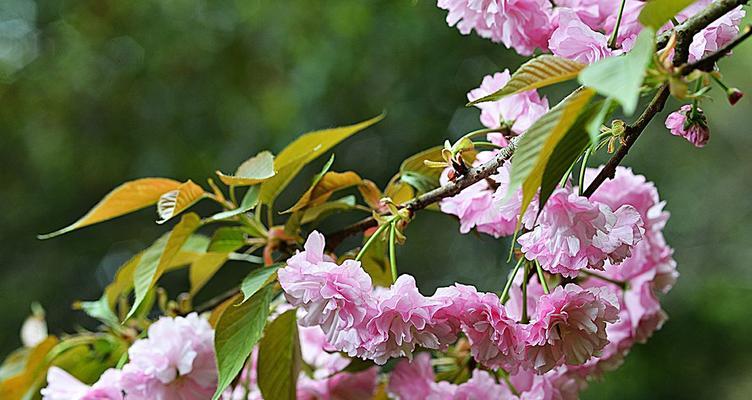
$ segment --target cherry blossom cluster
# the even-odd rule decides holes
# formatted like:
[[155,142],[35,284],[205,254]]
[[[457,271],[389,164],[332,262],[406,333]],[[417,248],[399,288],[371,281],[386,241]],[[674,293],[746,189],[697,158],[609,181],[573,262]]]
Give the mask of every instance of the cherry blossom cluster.
[[528,325],[515,320],[496,294],[478,292],[474,287],[460,284],[438,289],[433,296],[427,297],[418,292],[413,276],[401,275],[391,287],[373,289],[370,285],[370,278],[357,261],[350,260],[339,265],[324,256],[324,236],[314,231],[307,240],[304,251],[289,259],[286,267],[278,270],[279,281],[290,304],[304,310],[300,325],[321,327],[333,347],[350,355],[372,360],[383,365],[388,359],[404,356],[411,357],[416,348],[444,350],[464,334],[471,344],[472,354],[478,362],[489,368],[502,368],[510,373],[521,368],[543,373],[561,365],[581,365],[607,346],[606,325],[617,321],[619,309],[618,300],[612,289],[604,287],[584,288],[574,284],[559,287],[537,299],[532,319]]
[[[48,386],[42,390],[43,400],[101,400],[162,399],[205,400],[211,398],[217,388],[217,376],[213,341],[214,331],[206,321],[194,313],[186,317],[162,318],[150,326],[147,339],[137,340],[129,350],[129,362],[121,369],[109,369],[91,386],[84,384],[59,367],[52,367],[47,375]],[[370,398],[376,389],[379,368],[373,367],[356,373],[340,372],[350,363],[349,359],[335,352],[320,328],[300,326],[299,333],[303,360],[310,369],[310,373],[301,373],[297,382],[297,399],[354,398]],[[257,384],[257,365],[258,349],[255,348],[235,387],[228,388],[222,395],[221,400],[259,400],[263,398]]]
[[[637,36],[643,28],[638,19],[641,10],[646,2],[638,0],[626,0],[620,21],[619,16],[621,2],[616,0],[437,0],[438,7],[448,11],[446,22],[451,26],[456,26],[463,35],[475,31],[479,36],[501,43],[522,55],[529,56],[537,49],[584,63],[592,63],[608,56],[622,53],[631,49]],[[690,49],[690,61],[694,61],[711,52],[715,51],[734,38],[739,31],[738,26],[745,14],[740,6],[714,22],[695,36]],[[714,0],[698,0],[675,17],[680,23],[709,4]],[[613,44],[609,46],[609,39],[618,24],[618,31]],[[670,29],[669,24],[662,29]]]

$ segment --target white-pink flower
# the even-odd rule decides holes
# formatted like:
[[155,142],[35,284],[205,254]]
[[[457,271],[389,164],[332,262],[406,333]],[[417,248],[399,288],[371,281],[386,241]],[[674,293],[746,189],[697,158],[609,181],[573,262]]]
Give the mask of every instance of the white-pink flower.
[[[481,111],[480,121],[485,127],[493,129],[499,128],[503,125],[510,128],[511,134],[518,135],[523,133],[538,119],[548,111],[549,107],[547,98],[541,98],[535,89],[526,92],[504,97],[500,100],[475,104]],[[466,94],[469,101],[473,101],[494,93],[503,87],[511,78],[510,71],[506,70],[485,76],[479,87]],[[487,138],[492,142],[505,147],[508,143],[504,135],[500,133],[490,133]]]
[[[739,6],[711,23],[705,28],[695,35],[689,49],[689,62],[693,62],[698,60],[705,56],[718,50],[737,36],[739,32],[739,26],[746,13],[743,8]],[[694,15],[711,4],[714,0],[699,0],[686,8],[676,16],[677,21],[682,22]],[[667,29],[671,26],[667,24],[663,29]]]
[[121,371],[114,369],[109,369],[105,371],[96,383],[90,386],[83,383],[65,371],[57,367],[53,366],[48,370],[47,377],[47,386],[41,390],[42,400],[124,400],[120,380]]
[[615,263],[620,262],[642,238],[642,223],[638,213],[630,206],[623,206],[614,212],[606,205],[592,203],[586,198],[570,192],[566,189],[557,189],[548,200],[538,220],[539,225],[531,231],[520,236],[518,240],[527,259],[539,261],[544,269],[555,274],[561,274],[566,277],[575,277],[582,268],[590,268],[602,270],[607,259]]
[[437,0],[438,7],[448,11],[446,20],[449,26],[456,25],[461,34],[469,34],[474,29],[479,36],[490,39],[495,42],[502,42],[507,48],[514,48],[520,55],[531,55],[536,48],[546,51],[548,38],[552,29],[551,22],[552,6],[548,0]]
[[148,338],[136,341],[129,350],[129,362],[123,367],[121,379],[122,388],[126,392],[128,400],[178,399],[199,400],[210,398],[216,389],[217,379],[213,340],[214,332],[209,323],[193,312],[185,317],[162,317],[148,328]]
[[300,321],[303,326],[321,326],[326,334],[330,343],[340,342],[339,336],[362,323],[370,309],[372,283],[370,277],[361,267],[359,261],[347,260],[341,265],[336,264],[323,254],[325,244],[323,235],[314,231],[309,236],[305,244],[305,251],[299,253],[287,260],[287,266],[278,271],[278,278],[289,303],[304,310],[304,314]]
[[540,297],[534,317],[527,329],[527,346],[525,350],[526,360],[531,368],[535,369],[538,373],[545,373],[560,365],[582,365],[592,357],[599,355],[602,349],[609,343],[606,332],[607,323],[614,323],[618,320],[619,303],[613,291],[605,287],[584,289],[574,284],[568,284],[564,287],[558,286],[551,294]]
[[608,46],[608,37],[601,33],[593,30],[581,20],[577,13],[569,9],[559,9],[558,14],[558,27],[553,33],[549,41],[549,48],[554,55],[586,64],[590,64],[614,54]]

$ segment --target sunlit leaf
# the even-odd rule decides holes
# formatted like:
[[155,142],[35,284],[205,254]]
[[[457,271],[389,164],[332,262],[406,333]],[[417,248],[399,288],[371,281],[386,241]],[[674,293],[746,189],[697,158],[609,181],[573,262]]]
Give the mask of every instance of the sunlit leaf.
[[285,212],[292,212],[300,210],[304,208],[319,205],[327,201],[335,191],[341,190],[361,184],[362,180],[360,176],[356,173],[351,171],[341,173],[337,172],[327,172],[315,185],[311,186],[297,202],[296,204]]
[[251,186],[246,193],[237,209],[221,212],[209,217],[209,220],[221,220],[226,219],[242,214],[251,210],[257,206],[260,190],[260,186]]
[[373,209],[377,209],[381,206],[380,201],[383,196],[381,191],[375,183],[365,178],[358,187],[358,189],[365,202]]
[[340,142],[356,133],[365,129],[383,119],[385,114],[381,115],[360,123],[348,126],[311,132],[301,136],[283,149],[274,161],[274,165],[277,172],[276,176],[261,184],[260,202],[267,205],[272,204],[274,200],[305,165],[327,151]]
[[257,376],[259,388],[264,399],[269,400],[296,400],[296,385],[302,363],[302,359],[295,310],[293,309],[285,312],[276,318],[267,328],[259,344]]
[[227,175],[219,171],[216,172],[221,181],[227,185],[232,186],[245,186],[258,184],[274,176],[275,174],[275,162],[273,154],[267,151],[262,151],[255,156],[245,161],[239,166],[234,175]]
[[508,195],[516,192],[521,184],[523,189],[523,196],[520,215],[524,215],[528,206],[540,187],[545,167],[553,151],[558,143],[577,119],[583,109],[594,95],[594,90],[586,88],[579,88],[546,113],[532,125],[520,139],[513,159],[511,171],[510,184]]
[[621,104],[626,115],[633,115],[639,100],[641,87],[646,75],[646,70],[655,52],[654,32],[650,29],[644,29],[639,35],[631,51],[625,55],[605,58],[591,65],[580,73],[579,80],[582,85],[592,88],[604,96],[613,98]]
[[54,358],[52,365],[61,368],[86,384],[92,384],[97,381],[103,372],[107,369],[115,366],[119,360],[128,349],[127,341],[113,335],[105,334],[84,334],[67,338],[56,345],[51,351],[49,357]]
[[534,89],[540,88],[575,78],[582,69],[587,66],[575,61],[551,55],[541,55],[523,64],[511,77],[504,87],[491,94],[468,103],[468,105],[474,105],[479,103],[498,100],[506,96],[527,91]]
[[108,194],[84,216],[74,223],[62,229],[51,233],[37,236],[41,239],[48,239],[71,231],[76,229],[124,215],[155,204],[162,195],[178,188],[182,184],[174,180],[162,178],[144,178],[125,183],[117,187]]
[[182,184],[176,189],[166,193],[161,196],[157,204],[157,208],[159,217],[158,224],[162,224],[189,208],[203,197],[205,193],[203,188],[189,180]]
[[681,11],[688,6],[695,2],[697,0],[653,0],[645,3],[645,4],[640,13],[639,18],[640,23],[644,26],[653,29],[657,31],[667,23]]
[[218,399],[235,378],[239,374],[251,352],[261,336],[269,314],[269,308],[272,295],[272,289],[269,285],[258,292],[249,300],[238,305],[230,305],[225,308],[216,324],[214,341],[218,372],[218,386],[212,400]]
[[354,196],[350,195],[341,198],[334,201],[327,202],[323,204],[301,211],[303,214],[300,220],[300,224],[307,224],[316,221],[320,221],[332,214],[356,209],[356,200]]
[[276,278],[276,273],[279,268],[284,267],[284,263],[274,264],[275,265],[261,267],[250,272],[244,279],[241,284],[241,291],[243,294],[243,302],[247,301],[260,290]]
[[207,283],[226,262],[228,258],[228,253],[209,252],[202,255],[191,264],[189,271],[190,293],[194,295]]
[[237,250],[246,245],[246,232],[242,227],[234,226],[224,227],[215,230],[208,247],[207,252],[212,252],[229,253]]
[[134,302],[126,318],[130,318],[145,298],[149,290],[153,288],[159,278],[160,278],[186,241],[200,225],[200,218],[194,213],[190,213],[183,216],[180,221],[173,229],[170,233],[163,236],[157,240],[154,244],[144,251],[138,264],[133,274],[134,280],[135,297]]
[[25,400],[30,398],[36,393],[44,382],[47,371],[50,361],[47,356],[54,346],[59,342],[55,336],[50,336],[33,348],[29,353],[23,368],[19,373],[1,382],[0,383],[0,399],[7,400]]

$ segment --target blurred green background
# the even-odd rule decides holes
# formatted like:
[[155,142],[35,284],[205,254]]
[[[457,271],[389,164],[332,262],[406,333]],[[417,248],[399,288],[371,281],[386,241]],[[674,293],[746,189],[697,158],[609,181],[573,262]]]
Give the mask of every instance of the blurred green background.
[[[35,235],[68,225],[117,184],[136,177],[161,176],[204,182],[217,169],[228,171],[263,148],[277,151],[303,131],[360,121],[387,110],[387,120],[336,147],[335,170],[353,169],[383,186],[406,156],[479,127],[477,110],[464,108],[465,93],[478,85],[484,75],[506,68],[514,69],[524,60],[502,47],[474,36],[464,37],[444,23],[445,15],[432,1],[266,0],[53,1],[5,0],[0,4],[0,241],[0,357],[19,345],[18,331],[34,300],[46,307],[50,329],[58,333],[93,323],[69,307],[74,300],[97,298],[121,262],[156,238],[163,229],[155,224],[156,214],[152,209],[48,241],[36,241]],[[731,109],[716,88],[713,101],[705,105],[713,132],[709,145],[701,151],[670,135],[656,119],[625,162],[656,183],[672,214],[665,236],[675,248],[681,278],[663,303],[671,319],[646,345],[636,345],[624,366],[584,392],[585,399],[710,398],[748,399],[752,390],[752,321],[749,310],[752,299],[752,175],[749,97]],[[426,293],[454,281],[473,283],[485,290],[498,290],[507,271],[504,254],[507,243],[475,235],[460,236],[455,219],[426,211],[409,227],[407,245],[400,249],[400,268],[415,275]],[[752,94],[752,44],[745,44],[722,66],[727,82]],[[278,204],[289,205],[306,182],[301,178]],[[547,92],[553,104],[566,87]]]

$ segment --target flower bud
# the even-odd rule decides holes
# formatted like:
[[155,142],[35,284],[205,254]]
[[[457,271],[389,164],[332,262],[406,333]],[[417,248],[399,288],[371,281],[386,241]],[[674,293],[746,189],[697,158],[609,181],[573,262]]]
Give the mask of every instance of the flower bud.
[[727,98],[728,100],[731,105],[735,105],[744,95],[744,93],[738,89],[736,88],[729,88],[726,90]]

